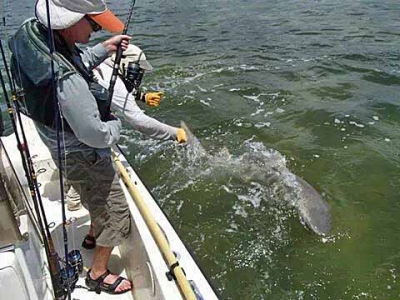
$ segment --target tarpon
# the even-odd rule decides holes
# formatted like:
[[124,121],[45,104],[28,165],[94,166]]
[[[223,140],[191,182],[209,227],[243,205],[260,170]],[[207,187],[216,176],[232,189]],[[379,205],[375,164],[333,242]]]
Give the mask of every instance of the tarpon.
[[181,120],[181,127],[187,132],[187,148],[188,152],[195,152],[196,157],[201,157],[208,156],[212,165],[216,169],[225,169],[230,175],[241,179],[245,184],[254,181],[261,183],[267,186],[274,186],[276,191],[280,191],[288,202],[297,209],[301,223],[305,225],[318,235],[327,235],[331,228],[331,218],[329,205],[316,190],[308,182],[292,173],[287,169],[284,157],[278,151],[266,151],[264,144],[255,149],[250,153],[246,153],[237,159],[221,159],[221,157],[212,156],[208,155],[198,139],[194,136],[185,123]]

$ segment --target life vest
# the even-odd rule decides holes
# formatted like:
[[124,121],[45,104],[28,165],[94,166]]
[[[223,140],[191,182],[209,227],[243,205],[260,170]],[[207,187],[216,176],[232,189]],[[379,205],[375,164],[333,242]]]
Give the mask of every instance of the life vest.
[[[25,93],[24,102],[21,108],[26,108],[23,112],[34,120],[55,129],[54,98],[54,93],[52,83],[53,78],[52,75],[50,51],[48,44],[47,29],[35,19],[33,18],[25,21],[21,26],[16,33],[9,41],[9,46],[12,52],[11,63],[11,71],[18,87],[23,88]],[[68,48],[63,38],[55,32],[54,35],[54,41],[55,51],[53,57],[55,77],[56,82],[72,74],[80,74],[88,84],[89,88],[96,100],[102,121],[108,121],[109,93],[95,79],[92,72],[88,70],[82,61],[79,55],[81,52],[76,46],[73,52]],[[64,119],[63,129],[72,132],[70,127]]]

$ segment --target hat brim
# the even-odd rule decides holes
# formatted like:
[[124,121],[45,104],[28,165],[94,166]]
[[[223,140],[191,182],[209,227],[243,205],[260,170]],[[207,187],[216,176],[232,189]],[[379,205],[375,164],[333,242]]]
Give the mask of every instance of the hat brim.
[[148,71],[152,71],[153,69],[153,68],[150,63],[146,60],[140,60],[139,63],[140,67],[145,70]]
[[118,19],[110,10],[106,9],[105,11],[99,14],[89,14],[88,16],[104,29],[113,33],[120,33],[124,30],[124,26],[123,22]]

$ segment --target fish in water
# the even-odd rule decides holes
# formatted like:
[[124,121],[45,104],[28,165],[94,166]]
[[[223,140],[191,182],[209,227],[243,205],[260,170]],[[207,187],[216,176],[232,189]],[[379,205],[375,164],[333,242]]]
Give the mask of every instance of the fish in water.
[[187,137],[187,139],[186,146],[192,149],[196,149],[198,151],[202,152],[202,154],[205,154],[206,151],[205,150],[198,139],[197,139],[188,127],[184,121],[181,121],[181,128],[185,130]]
[[254,181],[270,186],[274,186],[275,193],[280,195],[279,199],[285,199],[297,209],[300,221],[318,235],[327,235],[331,228],[331,218],[329,205],[316,190],[308,182],[289,171],[286,166],[285,161],[282,156],[277,151],[269,152],[265,151],[259,151],[243,154],[241,161],[248,166],[241,170],[242,177],[247,177],[246,181]]
[[315,189],[307,182],[300,177],[296,176],[296,180],[300,186],[302,195],[297,206],[300,219],[315,233],[319,235],[327,235],[331,228],[331,220],[330,209],[329,205]]
[[253,151],[243,154],[239,159],[222,159],[208,155],[198,139],[194,136],[185,123],[181,120],[181,127],[187,132],[187,150],[195,152],[197,157],[201,157],[208,156],[214,168],[223,168],[233,176],[240,179],[246,183],[255,181],[267,186],[274,186],[274,192],[291,203],[297,210],[301,223],[305,225],[318,235],[327,235],[331,228],[331,218],[329,205],[316,190],[307,182],[289,171],[286,166],[285,159],[276,151],[268,151],[262,143],[254,143],[251,147]]

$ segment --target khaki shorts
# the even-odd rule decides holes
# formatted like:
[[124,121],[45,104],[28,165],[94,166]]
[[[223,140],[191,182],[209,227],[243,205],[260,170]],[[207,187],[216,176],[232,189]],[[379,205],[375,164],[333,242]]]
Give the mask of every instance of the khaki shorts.
[[91,151],[79,152],[74,152],[67,154],[66,165],[63,170],[67,180],[80,195],[81,201],[84,207],[89,211],[91,220],[95,235],[97,245],[105,247],[113,247],[122,244],[129,234],[131,225],[131,218],[127,202],[122,189],[119,183],[119,174],[115,171],[113,163],[110,156],[106,157],[100,157],[95,150]]

